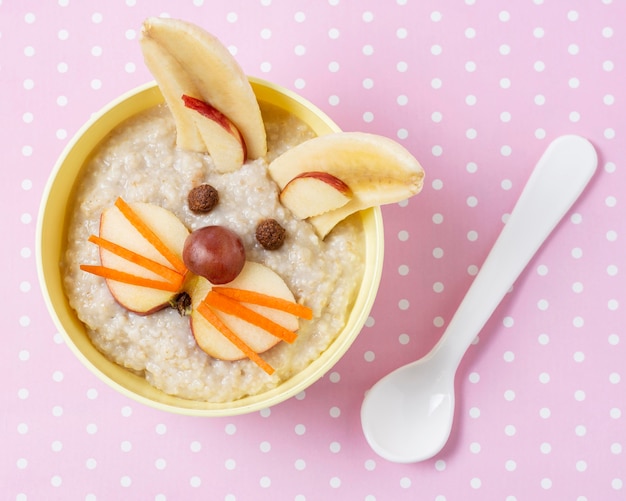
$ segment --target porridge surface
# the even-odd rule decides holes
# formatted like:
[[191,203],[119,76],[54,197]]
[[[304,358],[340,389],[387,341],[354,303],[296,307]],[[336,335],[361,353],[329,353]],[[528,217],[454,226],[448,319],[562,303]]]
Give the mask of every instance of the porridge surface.
[[[266,391],[303,369],[323,352],[344,325],[363,273],[364,247],[360,218],[355,216],[341,223],[324,241],[320,241],[309,224],[295,219],[278,201],[278,188],[268,176],[266,159],[248,162],[235,173],[219,174],[213,173],[210,156],[175,149],[175,125],[166,106],[158,106],[125,122],[105,140],[85,169],[76,194],[75,207],[69,226],[67,247],[63,264],[65,286],[71,305],[87,328],[90,338],[97,348],[113,361],[143,376],[154,386],[169,394],[196,400],[223,402]],[[301,321],[296,342],[290,345],[282,342],[261,356],[277,370],[270,377],[248,359],[227,363],[210,357],[197,346],[189,326],[189,318],[181,316],[175,309],[167,308],[147,316],[133,314],[115,302],[103,279],[80,270],[78,265],[99,263],[98,247],[86,241],[91,234],[98,234],[100,213],[120,196],[128,202],[148,202],[162,206],[177,215],[190,231],[208,225],[222,225],[238,233],[244,243],[248,260],[261,262],[281,275],[296,297],[314,311],[314,321]],[[311,131],[294,117],[262,106],[268,134],[268,161],[290,147],[312,136]],[[255,240],[255,227],[264,218],[274,218],[287,230],[287,237],[281,250],[266,251]],[[186,203],[189,190],[200,183],[209,183],[219,191],[220,203],[208,214],[199,215],[190,211]]]

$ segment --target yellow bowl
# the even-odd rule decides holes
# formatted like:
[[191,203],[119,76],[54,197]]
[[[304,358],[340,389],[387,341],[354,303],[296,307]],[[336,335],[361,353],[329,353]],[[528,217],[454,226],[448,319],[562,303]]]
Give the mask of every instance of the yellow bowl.
[[[307,368],[270,391],[227,403],[212,403],[189,400],[166,394],[150,385],[147,381],[109,360],[93,346],[84,327],[70,306],[64,291],[62,274],[59,266],[65,246],[73,190],[80,171],[93,151],[112,129],[131,116],[163,102],[163,98],[157,86],[152,83],[135,89],[119,97],[93,116],[77,133],[57,161],[45,190],[38,217],[36,251],[39,280],[48,309],[56,325],[68,345],[82,362],[103,381],[121,393],[140,402],[165,411],[198,416],[225,416],[253,412],[279,403],[295,395],[318,380],[337,362],[350,346],[364,325],[375,299],[382,271],[384,238],[381,212],[379,208],[362,211],[362,217],[365,231],[366,261],[364,278],[346,325],[328,349]],[[275,105],[299,117],[319,135],[339,131],[338,126],[323,112],[306,100],[289,90],[263,80],[250,78],[253,89],[259,101]]]

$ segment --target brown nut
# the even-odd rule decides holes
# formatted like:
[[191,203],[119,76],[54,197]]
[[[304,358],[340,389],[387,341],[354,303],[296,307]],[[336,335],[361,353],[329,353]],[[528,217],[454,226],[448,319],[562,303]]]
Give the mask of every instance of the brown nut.
[[256,232],[256,240],[266,249],[271,250],[275,250],[281,247],[284,243],[286,230],[274,219],[267,219],[262,221],[257,225]]
[[216,206],[219,200],[219,195],[217,190],[212,186],[208,184],[202,184],[191,189],[188,195],[188,204],[191,211],[198,212],[209,212]]

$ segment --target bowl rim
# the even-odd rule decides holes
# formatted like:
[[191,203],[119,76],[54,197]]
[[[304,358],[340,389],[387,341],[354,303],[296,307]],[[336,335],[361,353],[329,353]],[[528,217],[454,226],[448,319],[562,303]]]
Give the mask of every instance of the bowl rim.
[[[294,396],[320,379],[347,351],[361,331],[373,306],[382,275],[384,248],[384,234],[381,208],[377,207],[361,211],[366,240],[365,273],[351,312],[343,329],[322,354],[301,371],[268,391],[224,403],[215,403],[191,400],[166,394],[150,385],[144,378],[136,375],[106,358],[91,342],[84,326],[70,306],[63,288],[63,279],[59,263],[66,239],[68,203],[76,186],[77,176],[93,151],[112,129],[125,119],[161,102],[163,98],[155,82],[149,82],[132,89],[112,100],[89,118],[77,131],[58,157],[44,188],[37,218],[36,239],[36,259],[38,279],[47,309],[57,329],[73,353],[99,379],[120,393],[138,402],[170,413],[208,417],[230,416],[258,411],[278,404]],[[259,101],[275,104],[297,114],[319,134],[337,132],[341,130],[322,110],[298,94],[282,86],[259,78],[248,77]],[[75,157],[79,161],[72,165],[68,176],[62,176]],[[58,232],[59,216],[62,220],[62,231]],[[123,113],[126,108],[133,109],[132,113]],[[140,104],[139,108],[131,105],[136,102]],[[341,336],[345,331],[349,331],[349,335]],[[124,379],[123,385],[116,377]],[[49,228],[51,223],[57,230]],[[78,332],[67,332],[70,328]]]

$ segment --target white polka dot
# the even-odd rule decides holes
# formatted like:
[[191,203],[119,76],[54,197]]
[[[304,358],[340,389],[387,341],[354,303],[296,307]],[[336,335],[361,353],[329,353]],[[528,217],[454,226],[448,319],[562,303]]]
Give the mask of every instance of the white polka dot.
[[86,431],[89,435],[93,435],[97,433],[98,429],[96,424],[92,423],[91,423],[86,426]]
[[132,445],[131,442],[127,441],[122,441],[120,445],[122,452],[128,452],[132,449]]
[[480,479],[478,478],[473,478],[470,480],[470,484],[472,488],[477,489],[481,487],[482,483]]
[[363,357],[366,362],[371,362],[375,360],[375,353],[371,351],[367,351],[364,353],[364,357]]
[[236,461],[233,459],[226,459],[224,463],[224,466],[227,470],[232,471],[236,469]]
[[618,443],[613,443],[612,445],[611,443],[610,449],[611,453],[617,455],[622,453],[622,445]]
[[341,479],[337,477],[332,477],[329,483],[332,488],[339,488],[341,485]]
[[402,477],[400,480],[400,487],[406,489],[410,487],[411,485],[411,480],[407,477]]
[[465,64],[465,69],[466,71],[471,73],[475,71],[476,71],[477,67],[476,63],[473,61],[467,61]]
[[550,453],[552,449],[550,444],[545,442],[540,445],[540,449],[541,453],[545,454],[549,454]]
[[202,448],[202,444],[198,441],[192,441],[190,445],[190,450],[193,452],[199,452]]
[[551,412],[549,408],[545,408],[545,407],[540,409],[539,414],[542,419],[546,419],[550,417],[551,416]]
[[200,486],[202,482],[200,477],[196,476],[192,476],[194,477],[191,477],[189,482],[191,487],[192,487],[196,488]]
[[508,78],[502,78],[499,83],[501,88],[506,89],[510,88],[511,84],[511,80]]
[[465,99],[466,104],[470,106],[474,106],[477,102],[477,100],[476,96],[472,95],[468,95]]
[[609,94],[608,94],[603,97],[603,103],[607,105],[613,105],[615,101],[614,96]]
[[575,434],[580,437],[585,436],[587,431],[585,426],[583,425],[579,425],[575,427]]
[[621,418],[621,410],[617,408],[612,408],[609,414],[612,419],[617,419]]
[[619,342],[619,337],[617,334],[613,333],[609,335],[608,340],[609,344],[614,346],[618,344]]
[[340,34],[338,29],[334,28],[333,28],[329,30],[328,33],[329,38],[334,39],[338,39]]
[[58,31],[57,36],[59,40],[67,40],[69,37],[69,33],[66,29],[62,29]]
[[304,435],[306,431],[306,427],[302,424],[299,424],[295,426],[294,430],[297,435]]
[[475,407],[472,407],[469,411],[469,415],[470,417],[475,419],[479,417],[481,413],[479,408]]
[[479,453],[481,451],[481,447],[479,443],[475,442],[474,442],[469,445],[470,452],[471,452],[475,454]]
[[513,460],[507,460],[505,463],[505,469],[508,471],[515,471],[517,466],[516,462]]
[[397,63],[396,67],[397,71],[403,73],[407,71],[408,69],[408,63],[404,61],[401,61]]
[[533,36],[536,38],[543,38],[543,37],[545,33],[544,29],[540,27],[538,27],[533,30]]
[[[157,424],[157,426],[155,428],[155,432],[159,435],[165,435],[167,431],[167,427],[166,425],[161,423],[162,424]],[[234,425],[228,425],[227,428],[227,434],[229,426],[233,426],[234,428]]]
[[467,239],[472,242],[476,241],[478,239],[478,235],[477,231],[473,230],[472,230],[467,233]]
[[574,398],[575,400],[580,402],[585,400],[586,396],[585,392],[582,390],[576,390],[574,394]]
[[614,67],[614,63],[611,61],[607,60],[602,63],[602,66],[603,70],[608,72],[613,71]]
[[504,397],[506,401],[513,401],[515,398],[515,392],[512,390],[506,390],[504,393]]
[[466,38],[471,39],[475,38],[476,34],[476,30],[474,28],[470,27],[466,29],[464,33]]
[[98,90],[102,88],[102,81],[99,79],[93,79],[90,83],[91,88],[94,90]]
[[338,442],[331,442],[329,446],[329,450],[333,453],[337,453],[341,451],[341,444]]
[[621,378],[619,374],[617,373],[611,373],[609,377],[609,381],[613,384],[615,384],[619,383]]
[[547,300],[543,299],[537,302],[537,308],[542,311],[546,311],[549,307],[549,303]]
[[623,486],[623,482],[621,479],[617,478],[611,480],[611,487],[615,490],[621,490]]
[[568,46],[567,50],[570,55],[577,55],[579,52],[579,47],[577,44],[573,44],[573,43],[569,45]]
[[51,485],[54,487],[59,487],[62,483],[62,479],[60,476],[56,475],[51,478]]
[[552,487],[552,483],[551,479],[547,478],[544,478],[543,480],[542,478],[540,484],[543,489],[549,489]]

